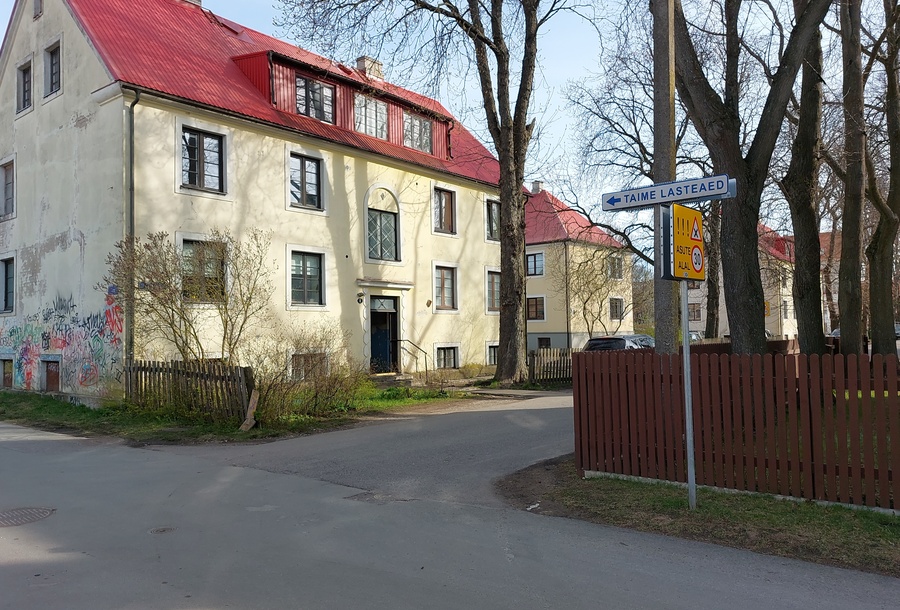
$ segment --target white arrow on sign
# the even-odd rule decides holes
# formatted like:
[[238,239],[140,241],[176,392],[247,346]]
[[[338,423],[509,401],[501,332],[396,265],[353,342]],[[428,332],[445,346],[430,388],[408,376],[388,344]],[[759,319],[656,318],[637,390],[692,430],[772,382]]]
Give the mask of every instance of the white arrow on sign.
[[666,183],[662,183],[616,192],[603,194],[601,207],[603,211],[614,211],[628,209],[650,207],[657,205],[680,202],[730,198],[736,195],[736,182],[725,174],[707,177]]

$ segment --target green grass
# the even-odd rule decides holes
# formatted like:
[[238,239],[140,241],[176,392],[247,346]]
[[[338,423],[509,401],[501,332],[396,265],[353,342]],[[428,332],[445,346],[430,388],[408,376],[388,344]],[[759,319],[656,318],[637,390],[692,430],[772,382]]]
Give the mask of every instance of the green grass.
[[[740,494],[698,488],[696,511],[689,510],[686,489],[674,486],[604,478],[579,479],[573,461],[570,457],[551,466],[554,483],[546,488],[539,501],[548,513],[573,517],[599,523],[747,549],[757,552],[885,574],[900,577],[900,517],[867,510],[855,510],[838,506],[822,506],[815,503],[778,500],[769,496]],[[541,475],[547,478],[546,469]]]
[[21,392],[0,392],[0,420],[40,429],[78,435],[99,435],[120,437],[134,443],[180,443],[249,441],[311,433],[331,429],[353,423],[357,417],[373,412],[380,412],[448,399],[465,397],[463,393],[421,389],[391,388],[383,391],[372,388],[364,391],[356,409],[315,416],[296,414],[283,417],[276,422],[268,424],[259,423],[248,432],[241,432],[235,423],[212,423],[166,411],[154,411],[126,405],[116,405],[93,409],[85,406],[75,405],[37,394]]

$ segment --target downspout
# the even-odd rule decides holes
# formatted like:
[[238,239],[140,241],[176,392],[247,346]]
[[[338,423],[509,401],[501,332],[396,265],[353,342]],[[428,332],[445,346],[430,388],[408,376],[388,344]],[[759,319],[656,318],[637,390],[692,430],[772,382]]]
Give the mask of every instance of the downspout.
[[[127,118],[128,128],[128,155],[127,166],[128,192],[126,200],[125,218],[126,242],[129,253],[134,251],[135,243],[135,179],[134,162],[135,156],[134,109],[140,100],[140,90],[128,85],[122,85],[122,91],[128,90],[133,92],[135,96],[128,108]],[[126,363],[132,362],[134,357],[134,305],[133,307],[135,285],[134,270],[132,266],[128,266],[128,284],[125,288],[126,292],[125,323],[125,353]]]
[[571,332],[571,310],[569,296],[569,284],[570,278],[568,249],[569,241],[568,239],[563,242],[564,246],[564,258],[565,280],[565,310],[566,328],[567,348],[572,349]]

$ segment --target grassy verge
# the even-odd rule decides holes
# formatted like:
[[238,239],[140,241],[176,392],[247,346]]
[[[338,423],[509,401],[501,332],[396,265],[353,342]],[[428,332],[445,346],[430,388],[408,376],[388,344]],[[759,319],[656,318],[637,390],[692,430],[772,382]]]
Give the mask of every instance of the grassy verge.
[[[686,490],[675,486],[600,478],[583,480],[578,477],[572,457],[566,457],[523,470],[499,484],[501,491],[513,502],[527,507],[539,504],[532,511],[751,550],[757,552],[900,577],[900,517],[863,510],[854,510],[837,506],[820,506],[812,502],[784,501],[765,496],[738,494],[699,489],[697,510],[689,511]],[[525,495],[528,488],[535,490],[530,498]]]
[[33,393],[15,392],[0,392],[0,420],[45,430],[82,435],[100,435],[120,437],[135,443],[176,443],[249,441],[311,433],[331,429],[353,423],[359,416],[451,398],[462,398],[463,394],[403,388],[393,388],[388,390],[367,390],[361,398],[356,409],[313,416],[309,415],[294,415],[285,418],[273,425],[258,425],[247,432],[241,432],[235,424],[216,424],[168,412],[152,411],[124,405],[110,406],[96,409],[71,404]]

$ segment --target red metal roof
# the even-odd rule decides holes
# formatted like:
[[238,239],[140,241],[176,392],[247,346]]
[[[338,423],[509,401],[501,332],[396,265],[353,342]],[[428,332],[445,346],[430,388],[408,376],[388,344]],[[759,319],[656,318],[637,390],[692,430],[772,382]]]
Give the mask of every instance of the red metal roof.
[[780,234],[775,230],[761,223],[758,224],[759,246],[761,251],[769,256],[787,263],[794,263],[794,252],[793,235],[784,235]]
[[595,225],[583,215],[570,208],[544,189],[538,193],[529,195],[525,207],[525,238],[527,246],[570,239],[577,241],[587,242],[610,247],[621,248],[623,244]]
[[456,122],[451,132],[452,159],[442,159],[304,116],[277,110],[236,64],[233,58],[270,51],[331,74],[336,78],[373,87],[416,106],[447,117],[452,116],[441,104],[429,98],[378,79],[368,77],[363,73],[217,16],[205,9],[184,0],[65,0],[115,80],[155,92],[367,151],[493,185],[499,182],[499,167],[495,157],[468,131]]

